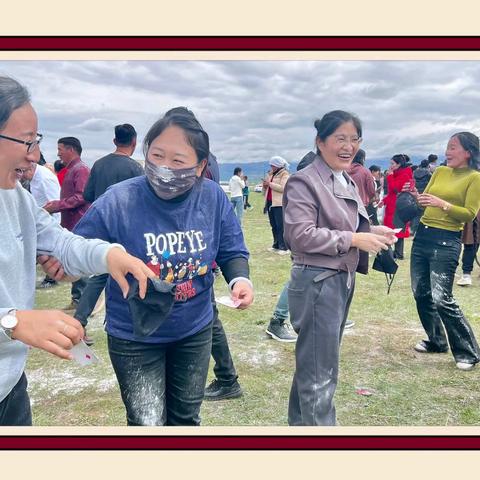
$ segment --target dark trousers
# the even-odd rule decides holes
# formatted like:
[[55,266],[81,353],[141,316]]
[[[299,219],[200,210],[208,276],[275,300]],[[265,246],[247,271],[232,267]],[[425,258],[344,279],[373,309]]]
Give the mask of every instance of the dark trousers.
[[111,360],[119,385],[123,402],[126,408],[127,424],[134,426],[174,425],[193,426],[200,425],[200,408],[203,399],[211,350],[212,324],[210,323],[200,331],[182,340],[166,344],[153,344],[124,340],[108,335],[108,347]]
[[31,410],[29,397],[27,391],[27,380],[24,372],[20,379],[12,390],[2,402],[0,402],[0,426],[32,426],[32,421]]
[[404,238],[398,238],[397,241],[394,246],[394,257],[396,258],[403,259],[404,257]]
[[349,277],[348,273],[314,267],[293,265],[291,279],[288,289],[288,297],[291,324],[298,335],[295,352],[296,367],[291,388],[288,411],[288,423],[293,426],[336,425],[336,414],[333,400],[338,379],[340,344],[354,290],[354,277]]
[[73,302],[78,303],[80,300],[86,285],[87,279],[89,278],[85,277],[81,277],[80,279],[74,282],[72,282],[71,291],[71,297]]
[[248,198],[249,200],[249,195],[243,195],[244,203],[244,209],[246,209],[251,206],[249,203]]
[[276,249],[283,250],[287,250],[284,240],[283,235],[283,215],[282,211],[283,209],[281,206],[275,207],[270,206],[268,209],[268,215],[270,223],[272,230],[273,239],[273,243],[272,247]]
[[367,212],[368,215],[372,225],[379,225],[379,223],[377,215],[377,208],[373,207],[374,206],[370,203],[366,208]]
[[465,244],[463,245],[462,264],[462,270],[464,274],[472,274],[475,257],[478,251],[479,245]]
[[480,361],[479,348],[473,332],[467,320],[453,297],[452,292],[455,271],[457,267],[461,248],[460,233],[424,226],[420,223],[413,243],[410,266],[411,272],[411,284],[420,320],[428,336],[428,344],[432,351],[445,351],[449,344],[456,362],[476,363]]
[[212,326],[212,347],[211,354],[214,360],[215,364],[213,369],[215,376],[219,383],[225,386],[231,386],[237,381],[238,377],[231,355],[226,335],[222,324],[219,318],[218,310],[212,294],[212,305],[214,314]]
[[99,298],[107,283],[109,275],[104,273],[103,275],[91,276],[87,281],[76,310],[74,316],[85,328],[89,317],[94,309]]

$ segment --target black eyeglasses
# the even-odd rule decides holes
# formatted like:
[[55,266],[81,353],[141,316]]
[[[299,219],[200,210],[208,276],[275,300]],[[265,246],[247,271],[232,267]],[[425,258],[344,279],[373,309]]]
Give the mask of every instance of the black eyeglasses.
[[26,141],[11,137],[0,134],[0,138],[1,138],[15,142],[26,145],[27,147],[27,153],[30,153],[34,151],[36,147],[40,144],[43,137],[43,135],[41,134],[37,134],[36,139],[32,141]]

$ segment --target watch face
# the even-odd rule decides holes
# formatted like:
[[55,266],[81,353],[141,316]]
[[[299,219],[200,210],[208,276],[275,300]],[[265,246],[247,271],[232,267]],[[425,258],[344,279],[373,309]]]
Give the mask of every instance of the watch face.
[[11,315],[7,315],[2,318],[1,317],[0,323],[2,327],[10,329],[14,328],[17,324],[17,319],[15,316]]

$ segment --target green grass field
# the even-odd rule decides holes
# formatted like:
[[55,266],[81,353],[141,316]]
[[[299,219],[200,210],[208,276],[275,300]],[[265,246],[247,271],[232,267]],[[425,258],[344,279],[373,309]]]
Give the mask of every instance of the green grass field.
[[[372,270],[368,276],[358,275],[355,296],[349,316],[357,325],[343,336],[339,384],[336,395],[337,417],[341,426],[463,426],[480,424],[480,367],[468,372],[457,371],[451,354],[428,355],[416,353],[411,347],[425,336],[417,316],[409,281],[409,263],[406,259],[401,264],[390,295],[386,296],[386,285],[384,275]],[[249,200],[255,208],[244,215],[244,230],[251,257],[251,271],[255,289],[255,302],[247,311],[235,311],[219,305],[220,317],[224,324],[244,395],[238,399],[220,402],[204,402],[201,413],[203,425],[208,426],[286,426],[288,398],[294,366],[294,345],[276,342],[265,335],[265,330],[279,294],[289,275],[290,259],[266,251],[271,244],[271,233],[267,217],[262,214],[262,195],[253,192]],[[80,367],[73,363],[59,360],[41,351],[32,351],[27,366],[29,389],[33,407],[34,425],[79,426],[125,426],[125,415],[115,377],[109,361],[102,313],[90,319],[89,333],[95,340],[94,349],[102,363],[88,367]],[[480,338],[480,281],[478,271],[474,271],[474,286],[467,288],[455,287],[455,297]],[[50,290],[38,291],[37,308],[60,308],[69,303],[69,284]],[[220,277],[216,286],[217,295],[228,293],[224,281]],[[361,396],[356,393],[357,388],[366,388],[372,392],[371,396]],[[412,243],[409,239],[406,244],[407,256]],[[210,370],[208,382],[214,377]]]

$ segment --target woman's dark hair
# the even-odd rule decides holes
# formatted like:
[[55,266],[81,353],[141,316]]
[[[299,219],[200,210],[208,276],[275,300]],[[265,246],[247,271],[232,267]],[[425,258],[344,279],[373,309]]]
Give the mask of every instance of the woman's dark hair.
[[239,175],[241,173],[242,169],[239,167],[235,167],[233,175]]
[[381,172],[381,168],[377,165],[371,165],[369,168],[370,172]]
[[359,164],[363,166],[365,161],[366,155],[364,150],[360,148],[352,161],[352,163],[356,163]]
[[61,160],[56,160],[54,163],[54,167],[55,173],[58,173],[65,168],[65,167]]
[[433,163],[437,161],[438,160],[438,156],[434,154],[429,154],[428,157],[428,163]]
[[460,132],[455,134],[450,138],[457,138],[464,150],[468,151],[470,153],[470,157],[468,161],[468,166],[472,169],[478,170],[479,156],[479,138],[475,134],[468,132]]
[[163,117],[153,124],[144,138],[143,147],[143,152],[146,158],[149,149],[152,143],[167,127],[176,126],[183,130],[188,144],[194,149],[197,156],[197,162],[199,163],[203,160],[207,160],[209,152],[209,136],[203,129],[193,113],[189,111],[187,112],[178,111],[181,107],[177,107],[168,112]]
[[42,152],[40,152],[40,157],[38,162],[37,163],[42,166],[46,164],[46,161],[44,157]]
[[400,168],[406,168],[410,162],[410,159],[408,155],[404,154],[397,154],[392,157],[392,160],[400,166]]
[[30,101],[30,97],[27,89],[11,77],[0,76],[0,131],[4,128],[14,110],[18,109]]
[[[320,119],[315,120],[314,126],[317,131],[317,138],[323,142],[341,126],[345,123],[352,122],[356,128],[358,136],[362,138],[362,126],[358,117],[348,112],[340,110],[334,110],[326,114]],[[317,154],[321,154],[318,148],[317,149]]]

